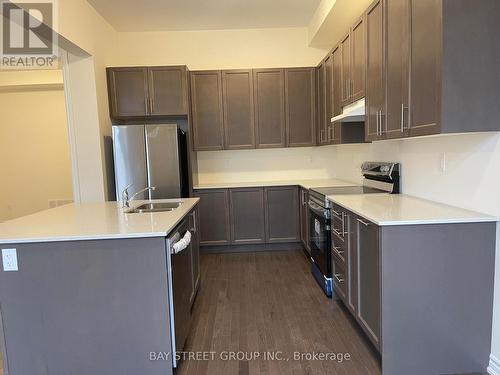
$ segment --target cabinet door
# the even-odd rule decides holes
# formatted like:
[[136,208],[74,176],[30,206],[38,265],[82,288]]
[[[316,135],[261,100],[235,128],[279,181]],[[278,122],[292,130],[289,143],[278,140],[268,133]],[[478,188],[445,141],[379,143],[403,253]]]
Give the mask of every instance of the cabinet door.
[[357,240],[358,286],[358,319],[362,327],[374,344],[375,346],[379,347],[380,331],[380,258],[379,229],[377,225],[359,218],[356,219],[357,231]]
[[357,221],[357,217],[349,213],[348,226],[348,232],[349,244],[347,248],[346,264],[348,285],[347,290],[347,297],[346,297],[348,309],[356,316],[358,315],[358,251],[359,246],[358,241],[358,225],[361,224]]
[[255,136],[257,149],[258,148],[285,147],[285,135],[286,129],[285,124],[284,69],[258,69],[253,71],[254,87]]
[[308,190],[300,187],[300,218],[301,236],[301,240],[305,249],[310,253],[309,234],[309,214],[308,201],[309,197]]
[[383,24],[383,4],[381,0],[376,0],[367,11],[366,17],[367,37],[367,77],[370,77],[366,82],[366,103],[365,136],[366,140],[374,140],[381,139],[384,130],[382,124],[385,117],[385,89],[384,55]]
[[410,23],[409,16],[409,0],[385,0],[385,4],[386,50],[386,115],[385,120],[386,132],[385,134],[386,138],[399,138],[407,135],[408,124],[409,92],[409,58],[410,54],[409,45],[409,27]]
[[416,136],[440,133],[441,101],[441,69],[442,31],[442,0],[420,0],[410,2],[411,24],[411,70],[410,136]]
[[222,80],[220,71],[196,71],[198,72],[191,72],[190,84],[191,82],[192,110],[192,124],[194,148],[197,151],[223,150],[223,127],[222,92]]
[[231,225],[231,236],[232,244],[253,244],[265,242],[265,233],[264,196],[262,188],[244,188],[240,189],[230,189]]
[[225,143],[224,142],[225,149],[244,149],[255,148],[253,93],[253,82],[251,70],[228,70],[222,72],[223,94],[224,137]]
[[172,115],[187,115],[188,111],[187,92],[187,71],[185,66],[169,66],[165,67],[155,67],[149,68],[149,80],[150,114],[162,116]]
[[148,95],[148,78],[147,68],[107,68],[108,89],[110,110],[110,115],[112,119],[118,119],[137,116],[142,117],[149,114]]
[[230,244],[230,222],[229,195],[227,189],[199,190],[194,192],[194,196],[200,197],[199,210],[199,218],[200,224],[199,228],[200,240],[200,245],[208,246],[213,245],[226,245]]
[[199,287],[200,277],[200,265],[199,242],[199,231],[198,233],[199,225],[198,219],[199,217],[198,212],[198,208],[195,208],[191,213],[189,217],[190,229],[189,229],[192,235],[191,242],[191,258],[192,268],[191,266],[192,274],[192,294],[190,300],[192,304]]
[[333,57],[330,53],[325,59],[324,63],[325,67],[325,110],[324,114],[325,128],[326,138],[325,143],[327,144],[332,143],[333,139],[331,119],[333,116],[334,97],[333,90],[334,92],[333,81]]
[[271,187],[265,188],[265,208],[266,230],[266,243],[292,242],[296,242],[300,241],[299,217],[299,196],[297,186],[288,186],[286,187]]
[[317,110],[318,108],[317,116],[319,139],[319,144],[326,144],[327,140],[326,121],[325,122],[326,114],[326,66],[324,61],[322,61],[317,70],[318,77],[317,78],[317,84],[318,86],[317,91],[318,99]]
[[359,19],[353,27],[351,33],[352,45],[351,52],[352,50],[351,65],[351,85],[350,89],[351,101],[359,100],[365,96],[365,87],[366,65],[366,40],[365,19],[364,16]]
[[342,40],[340,44],[341,52],[341,86],[342,84],[341,93],[341,102],[343,106],[349,104],[351,100],[351,95],[350,90],[351,86],[350,82],[351,78],[351,37],[348,33]]
[[311,146],[315,145],[316,136],[315,115],[316,110],[315,97],[315,68],[291,68],[285,70],[285,88],[286,120],[287,145],[291,147],[298,146]]
[[341,47],[340,45],[333,49],[332,53],[333,65],[333,115],[336,116],[342,114],[342,58]]

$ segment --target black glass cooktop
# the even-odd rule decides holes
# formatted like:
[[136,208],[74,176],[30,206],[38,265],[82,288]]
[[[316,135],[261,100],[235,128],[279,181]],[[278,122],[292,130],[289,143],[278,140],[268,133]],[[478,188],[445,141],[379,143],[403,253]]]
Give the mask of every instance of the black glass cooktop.
[[330,187],[312,188],[312,190],[326,196],[331,195],[339,195],[360,194],[383,193],[387,193],[387,191],[382,190],[364,186],[344,186],[342,187]]

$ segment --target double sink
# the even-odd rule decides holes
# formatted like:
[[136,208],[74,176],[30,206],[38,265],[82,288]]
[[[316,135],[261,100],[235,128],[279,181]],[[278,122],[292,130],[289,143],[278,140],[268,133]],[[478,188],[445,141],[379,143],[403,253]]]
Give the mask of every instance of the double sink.
[[165,212],[172,211],[178,208],[182,205],[182,202],[149,202],[140,205],[134,208],[127,210],[126,213],[146,213]]

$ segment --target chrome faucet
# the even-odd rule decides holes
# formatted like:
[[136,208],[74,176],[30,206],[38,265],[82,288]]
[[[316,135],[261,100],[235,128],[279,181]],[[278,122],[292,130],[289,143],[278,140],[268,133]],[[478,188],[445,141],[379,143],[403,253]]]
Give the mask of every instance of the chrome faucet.
[[149,186],[136,192],[130,198],[128,190],[132,185],[129,185],[123,190],[122,195],[122,207],[125,208],[130,208],[130,207],[129,203],[138,195],[144,192],[149,190],[153,191],[157,188],[153,186],[151,187]]

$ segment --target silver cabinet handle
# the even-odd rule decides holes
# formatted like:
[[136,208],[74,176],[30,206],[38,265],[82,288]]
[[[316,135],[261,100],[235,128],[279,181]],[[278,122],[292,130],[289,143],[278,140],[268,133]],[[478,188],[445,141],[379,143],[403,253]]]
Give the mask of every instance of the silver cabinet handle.
[[344,259],[344,255],[343,257],[344,251],[342,250],[340,250],[340,248],[333,246],[333,250],[343,261]]
[[401,132],[404,132],[404,105],[402,102],[401,107],[401,118],[400,120]]
[[365,226],[368,226],[372,224],[372,223],[367,222],[358,218],[357,217],[357,221]]
[[342,274],[338,273],[339,274],[334,274],[334,276],[338,283],[343,283],[345,281]]
[[380,135],[383,135],[384,133],[384,127],[382,121],[383,111],[381,110],[379,111],[380,121]]
[[340,237],[343,237],[343,233],[335,228],[332,228],[332,231]]
[[[401,132],[404,132],[405,128],[404,113],[404,111],[408,109],[409,108],[405,106],[403,102],[401,105],[401,120],[400,118],[401,124]],[[409,129],[409,126],[408,127]]]
[[333,213],[337,218],[342,219],[342,214],[343,214],[342,212],[338,212],[333,209],[332,210]]
[[379,133],[379,111],[377,111],[376,114],[376,134],[378,137]]
[[197,232],[196,211],[194,211],[192,212],[193,226],[193,233],[196,233]]

